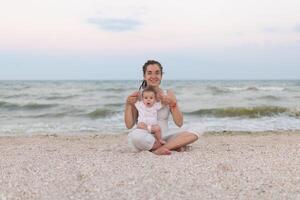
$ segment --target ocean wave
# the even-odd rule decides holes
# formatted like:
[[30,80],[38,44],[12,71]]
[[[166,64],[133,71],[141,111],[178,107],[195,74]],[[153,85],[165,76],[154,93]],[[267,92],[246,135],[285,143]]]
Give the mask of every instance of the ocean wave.
[[79,96],[81,95],[68,95],[66,96],[55,96],[41,97],[41,99],[52,100],[60,100],[71,99]]
[[93,119],[104,118],[112,115],[116,113],[116,112],[109,109],[103,108],[97,108],[97,109],[91,112],[86,114],[86,116],[87,116]]
[[124,103],[109,103],[111,104],[106,104],[103,106],[107,107],[105,106],[110,107],[120,107],[124,106]]
[[218,117],[218,118],[223,117],[241,117],[256,118],[268,116],[272,116],[282,114],[286,114],[290,116],[299,117],[300,115],[300,111],[298,110],[292,110],[288,108],[275,106],[260,106],[256,107],[237,107],[219,108],[205,109],[201,109],[191,112],[185,113],[189,115],[205,116]]
[[218,87],[216,86],[207,86],[206,88],[212,92],[214,94],[222,94],[230,92],[231,91],[226,90],[228,89]]
[[258,91],[260,89],[256,87],[248,87],[244,89],[242,88],[241,90],[254,91]]
[[258,87],[259,90],[268,91],[283,91],[288,90],[288,88],[282,87],[273,87],[269,86],[267,87]]
[[85,89],[84,89],[81,91],[86,93],[93,92],[99,92],[103,91],[108,92],[122,92],[128,89],[122,88],[115,88],[117,87],[111,88],[101,88],[103,87],[99,88]]
[[4,101],[0,101],[0,108],[11,109],[15,108],[16,109],[22,107],[18,104],[12,103]]
[[103,98],[112,99],[110,98],[119,99],[120,97],[120,96],[116,94],[117,95],[104,95]]
[[268,86],[248,86],[246,87],[229,87],[225,88],[228,89],[230,91],[284,91],[288,89],[284,87]]
[[37,112],[39,113],[31,112],[22,112],[21,115],[17,115],[14,117],[21,118],[61,118],[69,116],[70,117],[82,117],[82,113],[84,113],[84,110],[73,108],[62,108],[58,109],[55,109],[50,111],[46,110],[43,111],[45,112]]
[[268,86],[254,86],[236,87],[226,87],[210,86],[205,87],[214,94],[222,94],[234,92],[252,91],[254,92],[257,91],[289,91],[289,89],[284,87]]
[[123,88],[106,88],[101,90],[105,91],[116,92],[122,92],[126,90]]
[[263,99],[276,101],[281,100],[281,98],[276,96],[271,95],[268,95],[264,96],[258,97],[259,99]]
[[21,98],[28,97],[31,95],[27,94],[17,94],[13,95],[4,96],[2,97],[8,99]]
[[[21,89],[21,91],[27,89],[29,89],[33,86],[25,85],[16,85],[18,86],[11,87],[10,90],[20,91]],[[7,85],[10,86],[12,85]]]
[[26,118],[61,118],[66,116],[70,113],[66,112],[63,112],[59,113],[48,113],[36,115],[28,116],[24,117]]
[[27,109],[32,110],[42,109],[51,108],[56,106],[59,104],[45,104],[33,103],[30,103],[26,104],[20,107],[23,109]]
[[2,108],[10,110],[34,110],[50,108],[57,106],[59,104],[46,104],[34,103],[30,103],[23,105],[15,103],[12,103],[4,101],[0,101],[0,108]]

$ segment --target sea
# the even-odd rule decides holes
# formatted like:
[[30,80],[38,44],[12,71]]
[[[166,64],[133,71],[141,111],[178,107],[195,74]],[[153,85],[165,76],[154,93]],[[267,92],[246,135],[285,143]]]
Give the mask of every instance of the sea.
[[[61,80],[57,81],[0,81],[0,135],[11,136],[19,135],[62,134],[123,134],[129,132],[124,123],[124,105],[127,96],[139,88],[141,81],[135,80],[118,80],[108,81],[84,80],[66,81]],[[243,131],[251,133],[265,131],[295,131],[300,130],[300,80],[163,80],[161,88],[173,90],[177,96],[178,104],[184,115],[184,124],[208,133],[212,132]],[[170,126],[175,127],[170,117]]]

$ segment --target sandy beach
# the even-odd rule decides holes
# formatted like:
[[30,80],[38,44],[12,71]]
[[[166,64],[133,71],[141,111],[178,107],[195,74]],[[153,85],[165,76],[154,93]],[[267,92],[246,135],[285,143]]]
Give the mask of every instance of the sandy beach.
[[205,134],[186,152],[174,152],[169,156],[157,156],[149,152],[136,153],[131,151],[127,145],[126,135],[114,136],[110,135],[66,136],[55,135],[0,137],[0,200],[17,199],[150,199],[300,199],[300,132],[284,132],[280,133],[264,132],[255,134]]

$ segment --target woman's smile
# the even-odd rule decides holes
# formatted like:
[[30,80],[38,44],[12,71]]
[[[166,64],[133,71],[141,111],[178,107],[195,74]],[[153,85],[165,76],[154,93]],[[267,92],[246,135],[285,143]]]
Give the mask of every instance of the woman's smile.
[[148,80],[152,83],[156,83],[160,81],[159,80],[158,78],[153,79],[151,78]]

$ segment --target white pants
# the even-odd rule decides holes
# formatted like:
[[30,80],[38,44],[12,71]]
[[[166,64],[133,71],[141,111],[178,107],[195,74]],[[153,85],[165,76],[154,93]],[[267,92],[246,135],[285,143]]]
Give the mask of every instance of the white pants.
[[[147,151],[151,150],[155,142],[155,138],[153,134],[150,134],[147,130],[141,129],[135,129],[129,133],[128,136],[128,142],[132,149],[136,151],[141,151],[145,150]],[[176,130],[169,129],[166,134],[162,134],[162,139],[165,141],[167,141],[182,132],[188,132],[194,134],[198,137],[199,137],[200,133],[198,132],[193,131],[185,129],[184,130],[178,129],[174,129]]]

